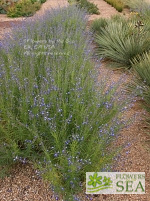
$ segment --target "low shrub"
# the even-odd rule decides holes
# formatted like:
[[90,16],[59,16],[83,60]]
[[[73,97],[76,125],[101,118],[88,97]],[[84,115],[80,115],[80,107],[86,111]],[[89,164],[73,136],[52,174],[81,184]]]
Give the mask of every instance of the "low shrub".
[[90,29],[91,27],[91,31],[92,31],[96,34],[101,33],[101,30],[107,26],[107,19],[103,18],[101,18],[94,20],[92,23]]
[[140,1],[142,0],[126,0],[125,2],[128,7],[129,7],[131,11],[138,13],[142,19],[149,21],[150,21],[150,2],[149,2],[145,0]]
[[9,7],[14,6],[15,3],[19,1],[17,0],[1,0],[0,3],[0,13],[5,14],[6,14]]
[[87,10],[89,14],[100,14],[98,7],[93,3],[92,3],[87,0],[70,0],[67,2],[71,3],[75,3],[81,8],[83,8]]
[[9,7],[7,13],[8,17],[15,17],[28,16],[32,16],[36,11],[40,9],[40,7],[41,3],[36,1],[37,2],[33,2],[32,4],[31,0],[20,0],[13,6]]
[[114,63],[116,67],[124,67],[131,68],[131,61],[134,57],[147,51],[150,49],[150,35],[148,30],[147,29],[146,25],[144,26],[140,21],[136,21],[136,19],[132,20],[118,19],[117,21],[111,20],[109,21],[107,26],[101,31],[101,33],[96,36],[96,41],[98,45],[97,52],[98,55],[103,56],[103,57],[108,59]]
[[77,194],[84,188],[85,178],[85,173],[89,171],[105,171],[110,170],[110,165],[118,150],[110,148],[111,143],[116,137],[118,132],[123,125],[120,119],[121,115],[120,111],[123,109],[124,105],[122,101],[123,97],[118,97],[116,90],[117,86],[113,85],[107,86],[106,78],[102,80],[98,83],[98,72],[90,60],[91,57],[89,43],[91,39],[86,29],[86,13],[73,6],[51,11],[46,11],[44,16],[34,21],[23,23],[23,27],[14,27],[13,35],[3,41],[0,47],[0,120],[0,164],[4,172],[7,167],[18,162],[25,163],[31,161],[39,171],[40,176],[49,181],[53,190],[60,193],[65,201],[77,199]]
[[122,0],[105,0],[107,3],[114,7],[117,11],[122,12],[122,11],[125,6]]
[[47,0],[2,0],[0,3],[0,13],[4,13],[6,14],[7,12],[8,17],[13,17],[28,16],[32,16],[36,11],[40,9],[41,4],[45,2]]
[[91,30],[95,33],[93,34],[97,34],[101,33],[101,30],[105,28],[108,24],[109,22],[110,24],[112,20],[112,23],[117,22],[121,22],[125,24],[126,24],[126,20],[121,16],[119,15],[115,15],[111,17],[111,21],[109,18],[109,20],[105,18],[100,18],[93,21],[90,28],[91,28]]
[[46,0],[40,0],[41,4],[46,2]]
[[139,13],[143,13],[146,9],[147,11],[148,6],[147,8],[148,4],[149,3],[144,0],[140,1],[142,0],[126,0],[124,1],[126,5],[130,8],[131,11],[135,11]]
[[0,14],[6,14],[7,13],[1,6],[0,9]]

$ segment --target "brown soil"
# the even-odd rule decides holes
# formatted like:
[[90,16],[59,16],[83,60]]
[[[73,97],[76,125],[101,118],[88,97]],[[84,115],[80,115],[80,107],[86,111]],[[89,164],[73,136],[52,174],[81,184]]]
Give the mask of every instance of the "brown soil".
[[[127,147],[122,150],[120,160],[116,161],[115,166],[115,171],[128,172],[146,172],[146,195],[99,195],[93,199],[96,201],[149,201],[150,199],[150,153],[147,148],[146,143],[149,139],[149,138],[145,132],[149,132],[143,120],[147,115],[145,111],[141,108],[139,100],[131,109],[123,115],[127,118],[137,115],[134,122],[129,128],[122,130],[120,137],[116,143],[116,147],[125,144],[126,142],[130,142],[132,146]],[[3,180],[0,180],[0,200],[4,201],[53,201],[52,194],[48,189],[48,185],[44,183],[41,179],[37,177],[31,165],[18,165],[12,172],[11,176],[7,177]],[[100,17],[104,17],[109,18],[113,15],[119,14],[115,9],[102,0],[89,0],[93,2],[98,5],[101,14],[97,16],[98,15],[91,15],[88,20],[91,21]],[[103,77],[107,74],[112,76],[109,82],[113,81],[117,81],[122,75],[122,71],[114,71],[110,68],[107,67],[106,63],[101,63],[103,65],[99,64]],[[48,0],[42,7],[41,11],[38,11],[35,16],[43,13],[45,8],[49,9],[50,7],[54,8],[58,6],[58,1],[60,6],[67,6],[67,0]],[[10,21],[5,15],[0,16],[0,35],[6,33],[11,27]],[[19,21],[26,20],[25,18],[16,19],[10,20],[14,22],[19,24]],[[128,73],[126,73],[127,79],[128,83],[133,77]]]

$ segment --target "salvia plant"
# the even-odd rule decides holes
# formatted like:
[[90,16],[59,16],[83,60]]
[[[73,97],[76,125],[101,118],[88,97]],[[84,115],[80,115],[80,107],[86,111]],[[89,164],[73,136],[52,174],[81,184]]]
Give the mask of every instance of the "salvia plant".
[[124,111],[124,95],[118,96],[117,84],[113,83],[107,86],[107,77],[98,82],[98,69],[92,66],[90,49],[91,37],[89,32],[85,31],[87,21],[85,12],[73,6],[68,6],[70,7],[46,12],[44,16],[40,16],[37,20],[29,20],[18,27],[14,27],[11,35],[7,35],[0,45],[0,158],[1,174],[9,166],[19,162],[24,163],[32,162],[42,177],[50,182],[52,190],[57,194],[62,196],[64,200],[78,200],[78,195],[84,187],[86,172],[108,170],[112,161],[118,150],[111,149],[111,142],[118,136],[118,132],[123,126],[124,122],[121,118],[121,111]]

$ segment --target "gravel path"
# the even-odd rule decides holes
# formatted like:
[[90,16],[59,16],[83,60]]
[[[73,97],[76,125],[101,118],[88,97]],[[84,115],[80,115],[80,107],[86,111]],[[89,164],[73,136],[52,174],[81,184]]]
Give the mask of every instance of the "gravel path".
[[[137,117],[134,123],[128,128],[123,130],[119,139],[116,145],[117,146],[124,144],[126,142],[130,142],[131,145],[123,149],[121,155],[120,160],[116,162],[114,169],[115,171],[130,172],[146,172],[146,195],[100,195],[94,198],[94,201],[150,201],[150,153],[146,147],[145,141],[148,140],[148,136],[144,133],[148,132],[146,126],[142,120],[146,114],[144,110],[142,110],[138,101],[129,111],[125,113],[126,118],[137,115]],[[20,165],[15,167],[10,176],[5,178],[4,180],[0,180],[0,201],[53,201],[52,194],[48,189],[48,184],[43,183],[41,179],[37,177],[31,165]],[[100,17],[104,17],[108,18],[118,13],[115,9],[102,0],[89,0],[93,2],[98,5],[101,15],[94,15],[90,16],[89,21]],[[122,71],[114,71],[107,67],[106,68],[106,63],[97,63],[100,67],[102,72],[102,76],[105,76],[107,74],[111,75],[111,81],[117,81],[122,75]],[[43,13],[44,9],[48,9],[53,8],[60,6],[67,6],[67,0],[49,0],[44,4],[42,5],[42,9],[37,12],[35,16]],[[10,29],[9,19],[3,14],[0,18],[0,30],[7,31]],[[25,18],[15,19],[11,19],[11,21],[17,21],[18,24],[20,20],[25,20]],[[126,73],[127,81],[131,80],[131,75]],[[5,22],[5,24],[2,23]]]
[[99,9],[100,13],[100,15],[92,15],[89,17],[89,21],[90,20],[96,19],[100,17],[109,18],[113,15],[115,15],[119,13],[115,8],[109,5],[103,0],[88,0],[91,2],[95,4],[96,4]]
[[[130,110],[125,113],[124,116],[129,119],[131,117],[136,116],[134,123],[127,129],[124,129],[121,134],[116,145],[117,146],[122,145],[126,142],[131,142],[130,146],[127,147],[122,150],[120,160],[116,162],[114,171],[127,172],[145,172],[146,176],[146,194],[144,195],[99,195],[101,196],[95,198],[94,201],[104,201],[102,200],[111,201],[150,201],[150,155],[149,144],[146,143],[149,142],[150,138],[149,137],[146,133],[150,133],[145,124],[143,120],[146,116],[146,112],[142,109],[140,105],[140,101],[137,101]],[[89,18],[90,22],[100,17],[109,18],[113,15],[120,14],[118,11],[108,4],[102,0],[89,0],[92,2],[96,4],[97,4],[101,14],[99,16],[93,15]],[[120,78],[123,74],[120,70],[114,71],[110,68],[108,68],[105,62],[102,62],[102,64],[99,64],[100,66],[102,76],[109,75],[110,75],[111,80],[110,78],[109,82],[119,80]],[[129,81],[133,78],[130,74],[126,73],[125,78],[126,76],[126,82],[131,82]],[[128,16],[130,11],[126,10],[124,11],[126,15],[127,16]]]

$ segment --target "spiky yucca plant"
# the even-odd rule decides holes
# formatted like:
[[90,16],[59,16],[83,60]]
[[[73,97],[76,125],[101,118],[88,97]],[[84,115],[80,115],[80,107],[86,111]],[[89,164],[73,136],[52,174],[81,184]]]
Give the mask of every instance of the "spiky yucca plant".
[[108,24],[105,29],[102,30],[100,34],[96,36],[96,41],[98,45],[97,54],[112,61],[114,64],[115,62],[115,67],[122,67],[131,68],[131,61],[134,57],[143,53],[149,50],[150,46],[149,47],[150,41],[150,36],[149,32],[145,30],[145,27],[136,27],[136,26],[135,22],[122,20],[123,21],[112,22],[111,20]]
[[[134,90],[137,96],[141,97],[143,99],[142,103],[144,107],[148,113],[149,114],[150,114],[150,52],[148,53],[146,53],[141,56],[138,56],[132,60],[132,66],[134,70],[135,75],[136,75],[134,80],[133,80],[129,86],[129,90],[132,91]],[[149,115],[145,117],[147,118],[146,119],[148,128],[150,128],[150,115]],[[149,129],[147,133],[150,134]]]
[[145,105],[149,113],[150,111],[150,53],[146,53],[141,56],[138,56],[132,60],[132,66],[134,70],[136,73],[136,79],[133,81],[132,86],[137,89],[136,91],[138,96],[142,96],[145,102],[144,106]]

